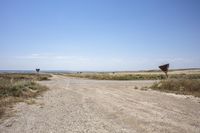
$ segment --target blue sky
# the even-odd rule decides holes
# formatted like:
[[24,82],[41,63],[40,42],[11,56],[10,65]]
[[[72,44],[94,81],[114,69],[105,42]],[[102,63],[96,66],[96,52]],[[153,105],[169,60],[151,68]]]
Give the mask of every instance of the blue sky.
[[100,71],[156,69],[159,64],[170,63],[172,68],[179,68],[200,67],[200,0],[0,0],[0,69],[9,70],[7,69],[22,70],[31,70],[38,67],[44,70],[96,70]]

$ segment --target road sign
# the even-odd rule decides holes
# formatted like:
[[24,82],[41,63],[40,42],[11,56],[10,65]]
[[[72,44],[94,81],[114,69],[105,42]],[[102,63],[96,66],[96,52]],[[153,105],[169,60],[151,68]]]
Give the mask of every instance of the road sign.
[[36,69],[36,72],[39,73],[40,71],[40,69]]
[[168,76],[169,64],[164,64],[166,65],[162,65],[158,67],[165,73],[167,78],[168,78]]

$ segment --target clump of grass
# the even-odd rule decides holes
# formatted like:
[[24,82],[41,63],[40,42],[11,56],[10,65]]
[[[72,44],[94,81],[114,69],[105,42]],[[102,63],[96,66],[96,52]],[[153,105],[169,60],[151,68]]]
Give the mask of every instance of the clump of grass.
[[196,79],[167,79],[169,80],[164,80],[153,84],[151,87],[151,89],[152,89],[168,92],[173,92],[178,94],[193,95],[197,97],[200,97],[200,80]]
[[[5,97],[13,96],[14,97],[34,97],[38,93],[44,90],[45,87],[38,84],[33,81],[26,80],[13,82],[14,81],[7,81],[1,79],[0,82],[0,98]],[[6,82],[6,84],[1,84],[4,83],[5,83]]]
[[42,92],[48,89],[47,88],[47,87],[39,85],[39,84],[34,81],[41,80],[43,80],[47,78],[46,74],[41,76],[29,74],[18,74],[20,75],[14,74],[0,74],[0,117],[2,117],[5,112],[6,108],[11,106],[15,103],[20,101],[24,101],[31,98],[38,96]]
[[49,80],[49,76],[44,76],[46,75],[42,76],[38,76],[37,79],[38,81]]

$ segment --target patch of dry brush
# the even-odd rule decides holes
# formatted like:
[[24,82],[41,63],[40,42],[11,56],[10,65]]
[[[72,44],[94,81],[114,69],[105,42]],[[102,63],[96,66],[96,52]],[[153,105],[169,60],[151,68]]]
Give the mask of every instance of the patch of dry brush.
[[[67,74],[64,76],[74,77],[90,79],[103,80],[162,80],[166,78],[167,77],[163,74],[119,74],[121,73],[117,74],[103,73],[81,73],[76,74]],[[200,79],[200,74],[172,74],[168,76],[172,79],[178,79],[176,78],[183,79]]]
[[48,89],[47,88],[47,87],[39,85],[39,84],[34,81],[45,80],[49,80],[47,79],[51,76],[47,75],[28,74],[0,74],[0,118],[2,117],[8,107],[11,107],[14,103],[38,96],[40,93]]
[[197,96],[195,97],[200,97],[200,80],[198,79],[167,79],[169,80],[165,80],[157,82],[152,86],[151,87],[152,89],[168,92],[172,92],[177,94],[192,95]]

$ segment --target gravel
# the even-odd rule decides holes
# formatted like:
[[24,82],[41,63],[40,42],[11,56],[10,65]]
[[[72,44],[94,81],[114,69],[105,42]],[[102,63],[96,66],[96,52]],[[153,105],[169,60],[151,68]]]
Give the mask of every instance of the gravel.
[[[192,96],[188,96],[178,95],[155,91],[147,89],[148,90],[141,90],[140,88],[152,85],[154,81],[104,81],[88,80],[72,78],[68,78],[54,75],[50,81],[41,81],[40,84],[48,86],[50,90],[46,92],[41,96],[36,99],[36,104],[30,105],[23,103],[17,104],[13,109],[17,111],[14,116],[1,122],[0,127],[0,132],[3,133],[147,133],[151,132],[158,133],[162,132],[171,133],[200,133],[200,99]],[[136,85],[139,89],[134,89]]]

